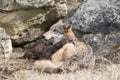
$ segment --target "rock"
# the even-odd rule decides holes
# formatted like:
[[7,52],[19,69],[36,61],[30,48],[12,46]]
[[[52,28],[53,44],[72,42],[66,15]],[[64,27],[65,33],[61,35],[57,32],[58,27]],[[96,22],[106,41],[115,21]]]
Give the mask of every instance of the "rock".
[[76,36],[80,38],[82,40],[89,44],[93,47],[95,55],[96,54],[109,55],[107,54],[115,50],[116,50],[115,46],[118,46],[117,49],[119,46],[117,45],[120,45],[120,14],[120,10],[119,5],[120,7],[120,1],[118,0],[87,0],[82,3],[81,3],[77,9],[73,14],[73,15],[68,17],[65,21],[71,20],[73,23],[73,29],[75,32]]
[[[9,35],[8,37],[8,33],[7,35],[4,29],[0,27],[0,55],[1,55],[5,54],[4,55],[5,58],[9,58],[10,54],[11,52],[12,54],[12,45],[11,40]],[[2,56],[0,56],[0,57],[1,57]]]
[[11,11],[21,9],[25,9],[38,8],[51,7],[55,6],[56,3],[64,3],[67,1],[63,0],[1,0],[0,3],[0,9],[6,11]]
[[[88,0],[88,1],[83,3],[80,5],[79,6],[77,10],[71,18],[71,19],[73,22],[73,24],[74,28],[75,28],[81,31],[82,32],[86,33],[89,32],[99,32],[97,31],[101,32],[99,31],[106,33],[110,32],[110,30],[114,30],[115,28],[116,27],[120,25],[120,17],[119,13],[120,9],[119,10],[120,1],[118,0],[109,0],[105,1],[103,0],[99,1],[95,0]],[[110,27],[109,28],[109,29],[106,28]]]
[[82,38],[82,40],[87,43],[91,45],[93,48],[95,53],[101,55],[108,55],[108,53],[111,53],[109,52],[114,51],[119,48],[120,42],[120,31],[118,32],[114,32],[116,31],[112,32],[109,34],[105,35],[101,33],[92,34],[86,35],[88,36],[84,35]]
[[[2,8],[0,14],[0,21],[1,27],[3,27],[10,36],[12,40],[13,46],[20,46],[27,43],[35,40],[39,38],[44,31],[46,30],[54,23],[60,18],[62,18],[67,15],[67,8],[65,2],[64,4],[64,0],[61,1],[61,0],[5,0],[7,1],[2,0],[1,2],[0,0],[0,8]],[[15,9],[5,9],[8,7],[2,7],[6,5],[1,5],[4,3],[11,5],[10,4],[14,1],[14,2],[16,5],[14,6],[17,6]],[[23,8],[19,7],[18,9],[18,6],[23,6],[21,7]],[[7,10],[11,12],[6,12]]]
[[55,4],[55,0],[16,0],[16,4],[21,7],[24,8],[34,8],[45,7],[48,6],[46,7],[50,6],[53,6]]
[[16,9],[15,8],[15,0],[0,0],[0,10],[4,10],[8,11]]

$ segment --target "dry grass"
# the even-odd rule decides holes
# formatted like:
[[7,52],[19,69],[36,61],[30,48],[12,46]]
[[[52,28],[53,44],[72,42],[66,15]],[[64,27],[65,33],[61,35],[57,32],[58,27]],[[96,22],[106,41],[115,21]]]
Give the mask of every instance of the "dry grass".
[[[77,72],[63,73],[43,73],[45,72],[41,73],[40,71],[34,70],[32,61],[29,61],[20,59],[16,59],[16,57],[18,57],[22,55],[22,53],[14,52],[11,56],[11,58],[9,62],[8,69],[9,71],[8,72],[2,71],[2,68],[5,66],[1,63],[4,63],[4,59],[0,58],[0,80],[120,80],[120,61],[119,58],[120,60],[120,49],[118,49],[111,53],[107,57],[111,62],[115,62],[119,63],[119,64],[118,64],[109,63],[109,60],[107,64],[106,61],[101,59],[102,60],[98,59],[96,62],[96,66],[94,70],[82,69],[84,70],[78,70]],[[11,72],[13,73],[10,73]]]
[[21,70],[13,74],[14,76],[15,77],[11,77],[7,80],[120,80],[120,65],[113,65],[109,66],[106,66],[106,68],[101,70],[88,70],[84,69],[86,70],[82,70],[75,72],[67,73],[55,74],[41,73],[36,71],[28,70]]
[[15,59],[17,57],[21,55],[17,53],[13,53],[12,56],[12,57],[9,62],[9,70],[15,70],[16,68],[16,71],[13,71],[11,74],[5,73],[2,71],[0,73],[0,80],[120,80],[120,64],[105,64],[104,62],[102,63],[103,62],[98,63],[99,65],[93,70],[89,70],[85,69],[76,71],[78,72],[62,73],[43,73],[45,72],[41,73],[40,71],[34,70],[33,66],[32,68],[32,63],[28,62],[30,61]]

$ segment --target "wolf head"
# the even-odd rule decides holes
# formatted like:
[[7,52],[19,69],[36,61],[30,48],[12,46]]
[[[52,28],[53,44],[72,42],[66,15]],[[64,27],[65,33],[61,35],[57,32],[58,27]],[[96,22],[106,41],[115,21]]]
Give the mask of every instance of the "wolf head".
[[50,27],[50,30],[43,34],[44,39],[48,40],[53,39],[59,38],[59,39],[63,37],[65,34],[66,32],[67,34],[67,32],[71,26],[71,22],[66,24],[62,22],[64,21],[61,20],[61,18],[58,22]]

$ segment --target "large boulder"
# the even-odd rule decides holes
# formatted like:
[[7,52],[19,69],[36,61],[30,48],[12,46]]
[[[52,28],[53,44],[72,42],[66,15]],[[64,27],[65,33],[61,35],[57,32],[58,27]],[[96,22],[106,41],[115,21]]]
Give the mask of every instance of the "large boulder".
[[65,22],[69,20],[71,20],[73,23],[73,30],[74,30],[76,35],[82,40],[89,44],[93,47],[95,53],[98,54],[102,55],[102,54],[106,55],[111,52],[114,51],[119,48],[120,42],[120,0],[85,0],[84,2],[80,4],[76,11],[71,16],[66,19],[65,18]]
[[5,58],[9,58],[10,54],[11,52],[12,54],[12,45],[11,40],[9,35],[7,34],[6,33],[4,29],[0,27],[0,58],[1,60],[1,56],[3,58],[2,56],[6,57]]
[[0,17],[0,21],[1,27],[3,27],[10,36],[12,40],[13,44],[13,46],[19,46],[26,43],[33,41],[39,38],[44,31],[60,18],[62,18],[67,15],[67,9],[66,4],[64,0],[1,0],[0,3],[0,10],[1,8]]
[[9,11],[21,9],[27,9],[36,8],[47,7],[51,7],[55,5],[56,3],[61,2],[65,2],[65,0],[1,0],[0,3],[0,9],[5,11]]

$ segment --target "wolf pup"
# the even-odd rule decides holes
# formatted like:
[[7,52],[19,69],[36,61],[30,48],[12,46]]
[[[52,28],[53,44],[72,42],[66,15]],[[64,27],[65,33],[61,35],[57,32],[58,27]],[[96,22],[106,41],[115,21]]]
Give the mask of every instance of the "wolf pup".
[[52,41],[45,41],[34,46],[26,50],[25,49],[25,54],[20,58],[27,59],[25,58],[30,59],[40,60],[43,59],[50,59],[53,54],[58,50],[64,46],[67,42],[68,40],[65,38],[64,38],[58,42],[54,44],[53,45]]

